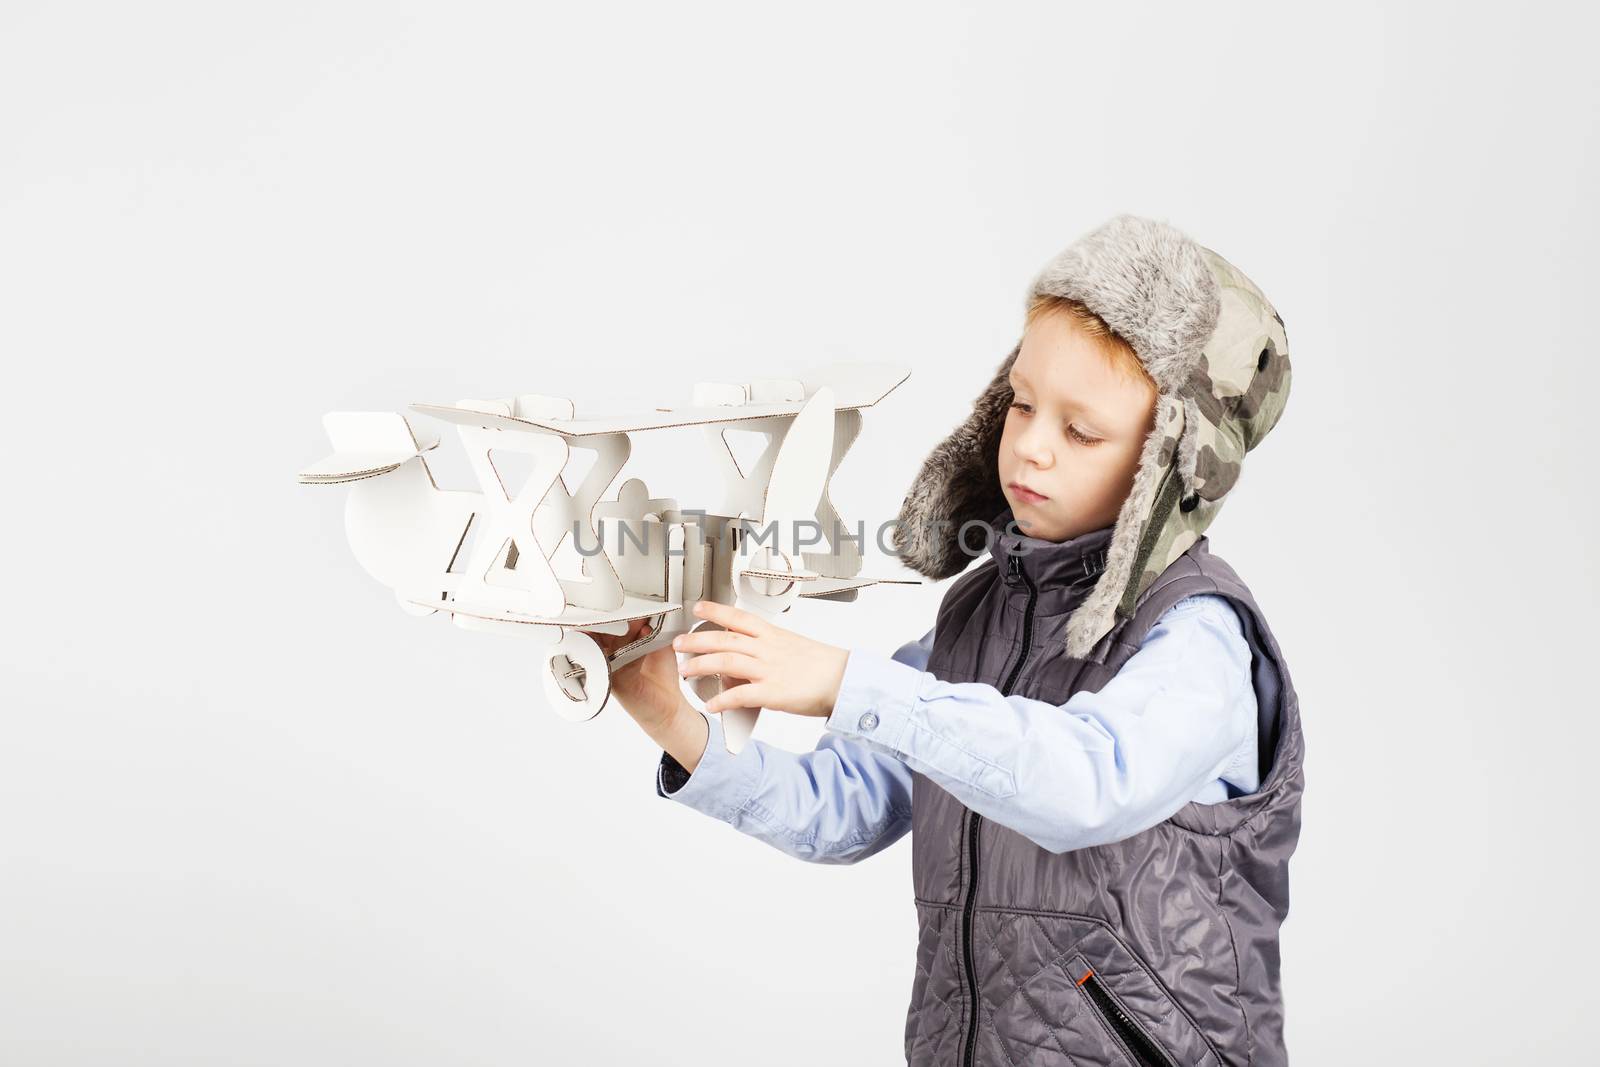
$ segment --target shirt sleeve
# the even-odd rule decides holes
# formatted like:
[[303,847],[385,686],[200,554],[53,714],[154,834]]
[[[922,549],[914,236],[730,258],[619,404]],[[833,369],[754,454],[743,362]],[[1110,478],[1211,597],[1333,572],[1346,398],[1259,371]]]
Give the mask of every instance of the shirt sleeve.
[[[657,769],[657,795],[681,802],[797,858],[823,864],[852,864],[880,852],[905,835],[911,828],[911,771],[901,760],[866,743],[832,732],[823,732],[813,752],[797,754],[752,738],[737,755],[726,751],[720,715],[702,712],[709,726],[706,748],[692,774],[664,750]],[[927,663],[924,645],[913,641],[885,661],[918,672]]]
[[1002,693],[987,683],[948,683],[906,661],[852,649],[828,728],[920,771],[975,811],[1057,853],[1122,839],[1163,821],[1253,752],[1256,726],[1249,650],[1237,614],[1224,597],[1202,594],[1183,599],[1163,614],[1119,672],[1097,692],[1080,691],[1062,705]]

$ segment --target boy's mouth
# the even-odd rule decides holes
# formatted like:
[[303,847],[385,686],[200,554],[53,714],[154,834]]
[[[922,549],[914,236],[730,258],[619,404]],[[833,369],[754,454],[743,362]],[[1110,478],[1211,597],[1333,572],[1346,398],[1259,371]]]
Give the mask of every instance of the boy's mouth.
[[1009,486],[1014,493],[1025,502],[1034,503],[1048,499],[1047,497],[1034,491],[1019,483],[1012,482]]

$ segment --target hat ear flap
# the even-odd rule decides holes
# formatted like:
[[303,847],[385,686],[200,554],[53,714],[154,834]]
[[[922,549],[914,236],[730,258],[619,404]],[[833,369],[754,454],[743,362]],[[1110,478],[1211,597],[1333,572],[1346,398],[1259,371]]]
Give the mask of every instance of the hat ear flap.
[[1200,417],[1198,406],[1192,396],[1184,395],[1183,400],[1184,426],[1178,442],[1177,465],[1183,497],[1187,499],[1195,496],[1198,490],[1196,479]]
[[998,367],[990,383],[975,401],[971,415],[928,455],[904,500],[891,539],[904,565],[936,581],[962,572],[974,556],[963,549],[960,537],[962,524],[972,521],[988,523],[1002,513],[1008,503],[999,484],[998,447],[1013,394],[1008,378],[1021,346],[1020,340]]
[[[1107,564],[1091,591],[1069,617],[1066,629],[1067,654],[1073,658],[1103,660],[1104,650],[1095,655],[1096,645],[1114,626],[1120,612],[1128,612],[1141,587],[1154,542],[1160,537],[1167,517],[1163,502],[1170,506],[1179,445],[1192,425],[1188,423],[1187,409],[1178,396],[1158,394],[1152,427],[1145,437],[1132,486],[1119,511],[1107,553]],[[1181,411],[1186,424],[1182,429],[1176,425]]]

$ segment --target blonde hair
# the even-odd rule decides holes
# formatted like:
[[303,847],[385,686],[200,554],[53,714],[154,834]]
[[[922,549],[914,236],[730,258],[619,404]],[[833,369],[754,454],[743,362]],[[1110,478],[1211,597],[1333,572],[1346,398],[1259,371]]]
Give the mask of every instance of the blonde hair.
[[1025,318],[1025,330],[1042,317],[1052,314],[1064,315],[1086,334],[1098,340],[1100,349],[1114,369],[1133,379],[1143,379],[1155,393],[1160,390],[1132,346],[1108,326],[1105,321],[1079,300],[1043,293],[1030,301]]

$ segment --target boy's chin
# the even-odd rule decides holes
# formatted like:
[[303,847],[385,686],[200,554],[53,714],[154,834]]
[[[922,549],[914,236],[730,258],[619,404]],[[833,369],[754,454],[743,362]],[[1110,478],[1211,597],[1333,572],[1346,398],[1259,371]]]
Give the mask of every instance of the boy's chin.
[[1049,531],[1049,524],[1041,521],[1039,518],[1013,508],[1013,518],[1018,529],[1029,536],[1036,537],[1046,537]]
[[1042,540],[1058,542],[1068,539],[1069,533],[1062,529],[1062,524],[1052,521],[1046,516],[1040,515],[1035,507],[1026,505],[1020,509],[1013,507],[1012,516],[1017,529],[1026,536]]

